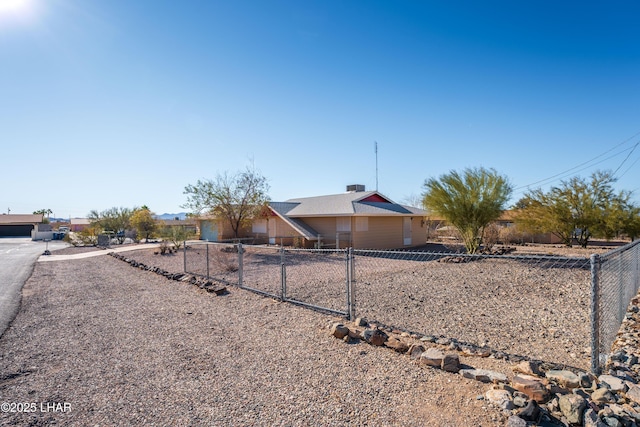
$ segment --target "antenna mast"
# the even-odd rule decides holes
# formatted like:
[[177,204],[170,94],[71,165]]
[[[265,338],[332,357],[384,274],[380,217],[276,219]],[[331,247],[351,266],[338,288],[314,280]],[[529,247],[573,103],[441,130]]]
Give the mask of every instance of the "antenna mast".
[[374,141],[374,147],[376,163],[376,191],[378,191],[378,145],[377,141]]

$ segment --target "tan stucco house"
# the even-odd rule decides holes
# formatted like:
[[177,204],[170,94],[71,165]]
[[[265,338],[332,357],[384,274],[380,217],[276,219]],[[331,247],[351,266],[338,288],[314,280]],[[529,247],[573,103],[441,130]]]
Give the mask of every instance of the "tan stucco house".
[[[270,202],[261,217],[254,220],[251,228],[243,231],[242,235],[256,243],[264,243],[311,247],[377,249],[400,248],[423,245],[426,241],[425,210],[398,204],[376,191],[365,191],[364,186],[354,185],[347,187],[348,192],[331,195],[290,199],[283,202]],[[230,237],[222,221],[208,219],[200,219],[201,238],[205,240],[220,241]]]

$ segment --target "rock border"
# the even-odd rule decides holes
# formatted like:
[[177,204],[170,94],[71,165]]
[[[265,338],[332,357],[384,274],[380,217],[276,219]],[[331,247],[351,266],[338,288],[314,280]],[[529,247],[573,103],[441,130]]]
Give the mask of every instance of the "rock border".
[[109,252],[108,255],[127,263],[131,266],[142,270],[152,272],[162,276],[170,280],[188,283],[193,285],[208,292],[219,296],[228,294],[229,292],[226,286],[222,286],[210,280],[195,275],[184,273],[172,273],[157,267],[149,266],[143,263],[138,262],[132,259],[114,252]]
[[501,410],[506,419],[504,426],[513,427],[545,425],[599,427],[636,427],[640,425],[640,387],[638,383],[638,357],[640,338],[640,309],[638,305],[640,297],[635,297],[635,307],[627,317],[628,332],[618,334],[625,346],[614,354],[608,374],[596,377],[589,373],[569,370],[543,362],[524,359],[512,367],[513,376],[510,380],[504,373],[476,368],[460,364],[460,356],[495,357],[496,352],[480,347],[460,345],[453,339],[419,335],[392,329],[359,318],[351,323],[334,322],[329,327],[329,334],[348,343],[366,342],[370,345],[387,348],[406,356],[417,365],[448,372],[491,385],[484,395],[477,397],[491,403]]

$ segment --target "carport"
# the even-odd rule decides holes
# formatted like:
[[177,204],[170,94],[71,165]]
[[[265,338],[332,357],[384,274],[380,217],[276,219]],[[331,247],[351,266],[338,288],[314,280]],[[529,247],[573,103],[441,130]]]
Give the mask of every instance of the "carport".
[[31,232],[35,229],[36,225],[43,222],[43,215],[39,214],[2,214],[0,217],[0,237],[5,237],[9,236],[16,237],[31,237]]

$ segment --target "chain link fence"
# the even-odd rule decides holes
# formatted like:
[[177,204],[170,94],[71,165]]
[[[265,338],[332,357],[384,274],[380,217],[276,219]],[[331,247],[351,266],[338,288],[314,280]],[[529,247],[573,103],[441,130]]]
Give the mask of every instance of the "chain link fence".
[[632,243],[602,255],[595,254],[591,256],[592,276],[591,298],[592,302],[592,357],[592,371],[597,372],[605,365],[610,355],[611,347],[627,312],[629,304],[638,291],[640,278],[640,240]]
[[441,252],[379,251],[354,250],[357,300],[356,310],[359,316],[400,329],[440,338],[455,339],[459,344],[484,348],[492,351],[544,360],[587,369],[589,365],[589,259],[550,256],[478,255],[457,254]]
[[297,249],[273,246],[209,243],[194,243],[184,250],[185,272],[207,277],[211,280],[233,285],[278,299],[351,318],[364,317],[373,322],[439,338],[453,338],[459,343],[566,365],[597,372],[604,364],[630,301],[638,290],[640,245],[634,243],[603,255],[589,258],[542,255],[471,255],[451,252],[358,250],[348,249]]

